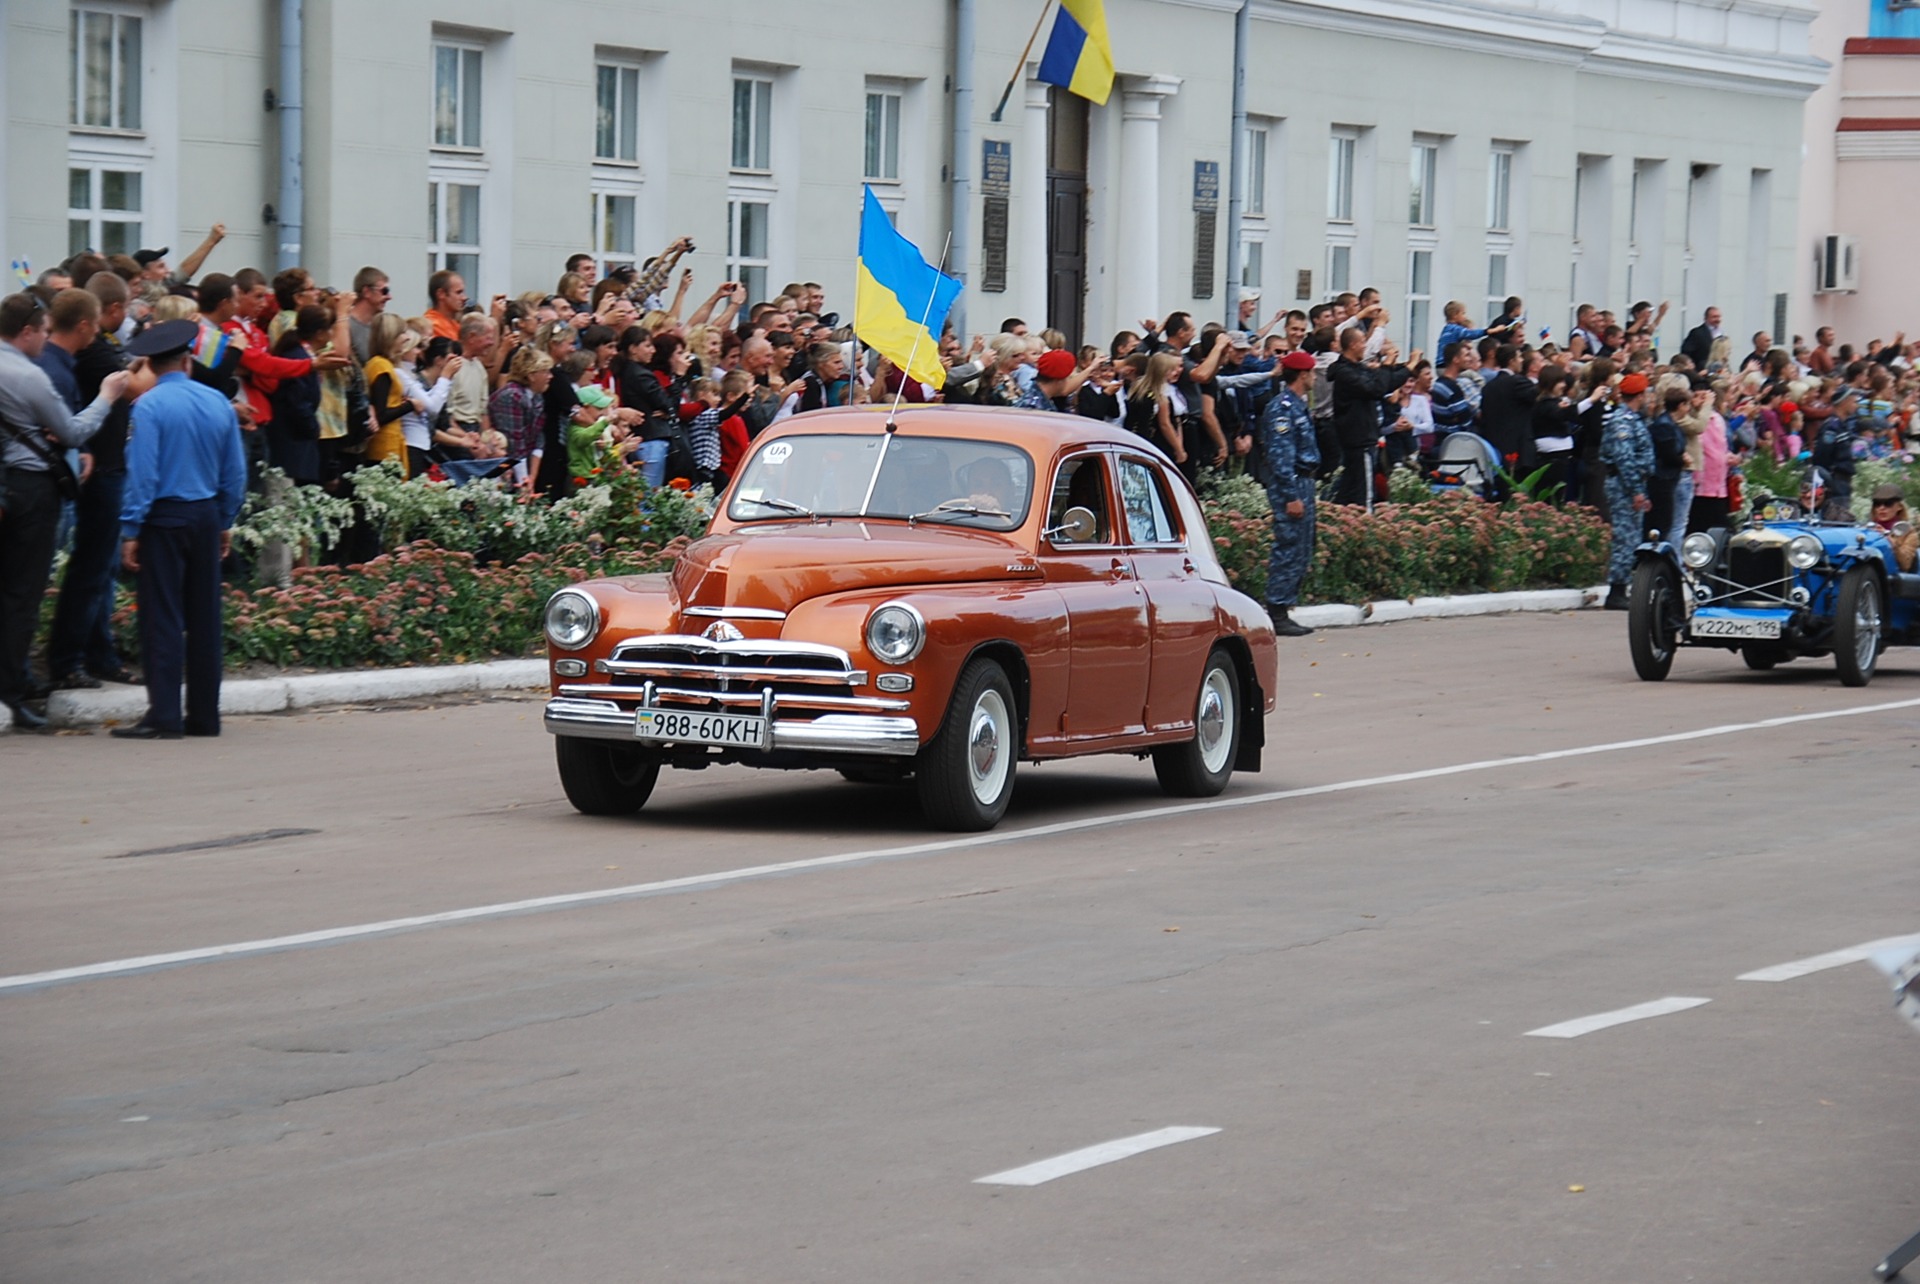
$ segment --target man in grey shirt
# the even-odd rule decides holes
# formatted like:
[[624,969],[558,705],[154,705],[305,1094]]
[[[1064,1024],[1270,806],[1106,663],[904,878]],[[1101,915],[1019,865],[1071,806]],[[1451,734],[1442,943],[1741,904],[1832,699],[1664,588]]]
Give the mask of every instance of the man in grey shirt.
[[0,476],[0,702],[10,710],[15,729],[38,730],[48,725],[44,716],[26,706],[30,693],[28,654],[49,580],[62,499],[62,475],[69,478],[62,452],[85,443],[102,426],[114,401],[123,396],[130,378],[124,371],[106,377],[95,400],[77,414],[71,410],[35,360],[48,339],[48,315],[38,296],[22,292],[0,300]]

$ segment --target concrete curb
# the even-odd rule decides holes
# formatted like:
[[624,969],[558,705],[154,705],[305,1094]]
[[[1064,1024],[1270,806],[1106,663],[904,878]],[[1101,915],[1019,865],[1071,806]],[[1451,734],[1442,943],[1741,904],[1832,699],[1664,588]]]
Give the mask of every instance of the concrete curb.
[[[227,681],[221,685],[221,712],[230,715],[270,713],[458,693],[538,689],[548,685],[547,661],[541,659],[514,659],[459,665],[368,670]],[[1606,586],[1584,589],[1534,590],[1492,594],[1383,600],[1359,605],[1320,605],[1295,609],[1292,618],[1312,628],[1337,628],[1410,620],[1509,613],[1576,610],[1596,606],[1605,596]],[[137,722],[147,708],[146,692],[139,687],[107,687],[95,691],[55,691],[48,699],[47,716],[57,728]],[[11,713],[0,705],[0,732],[11,728]]]

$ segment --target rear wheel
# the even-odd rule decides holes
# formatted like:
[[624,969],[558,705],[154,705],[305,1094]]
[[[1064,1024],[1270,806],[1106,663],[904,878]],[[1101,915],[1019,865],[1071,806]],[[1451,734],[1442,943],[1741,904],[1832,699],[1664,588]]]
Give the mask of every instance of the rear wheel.
[[1209,797],[1219,794],[1229,782],[1238,753],[1242,725],[1237,672],[1231,659],[1222,649],[1211,652],[1201,682],[1196,705],[1194,738],[1183,743],[1162,746],[1152,751],[1156,775],[1164,792],[1178,797]]
[[982,656],[969,662],[959,677],[941,729],[921,751],[915,765],[915,785],[924,815],[937,828],[959,831],[981,831],[993,828],[1003,816],[1010,800],[1020,746],[1018,723],[1011,686],[999,664]]
[[635,813],[645,804],[654,788],[661,765],[659,758],[638,748],[596,739],[561,736],[555,738],[556,762],[565,793],[576,810],[589,815],[622,815]]
[[1674,658],[1678,628],[1678,583],[1673,567],[1662,560],[1644,560],[1635,568],[1629,591],[1629,636],[1632,659],[1637,674],[1644,681],[1661,681],[1668,675]]
[[1857,564],[1845,573],[1839,589],[1834,634],[1834,655],[1838,674],[1844,686],[1857,687],[1868,685],[1876,668],[1884,633],[1881,584],[1870,568]]

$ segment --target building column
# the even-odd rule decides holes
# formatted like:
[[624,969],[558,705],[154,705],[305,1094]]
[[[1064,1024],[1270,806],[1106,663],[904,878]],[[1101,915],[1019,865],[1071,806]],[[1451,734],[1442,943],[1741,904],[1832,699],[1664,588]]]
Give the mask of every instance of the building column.
[[1017,181],[1015,187],[1020,196],[1015,213],[1018,273],[1009,296],[1011,314],[1023,318],[1035,334],[1048,323],[1048,286],[1050,274],[1048,155],[1049,151],[1049,84],[1028,78],[1025,83],[1023,130],[1016,152]]
[[1168,304],[1160,285],[1161,240],[1159,211],[1162,198],[1159,135],[1163,99],[1177,93],[1182,79],[1166,75],[1120,76],[1122,95],[1120,165],[1117,217],[1118,243],[1115,290],[1121,325],[1130,327],[1144,317],[1161,315]]

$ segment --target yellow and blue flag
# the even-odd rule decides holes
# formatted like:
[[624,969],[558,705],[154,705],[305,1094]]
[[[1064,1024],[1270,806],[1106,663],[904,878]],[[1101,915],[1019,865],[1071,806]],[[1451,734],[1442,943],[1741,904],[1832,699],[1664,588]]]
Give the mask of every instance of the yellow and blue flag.
[[1109,99],[1115,75],[1112,51],[1102,0],[1061,0],[1055,23],[1042,56],[1037,79],[1066,89],[1103,106]]
[[894,228],[870,187],[864,189],[864,204],[859,241],[854,327],[857,338],[916,380],[937,389],[945,382],[945,371],[939,359],[938,335],[962,287],[959,281],[927,265],[919,250]]

